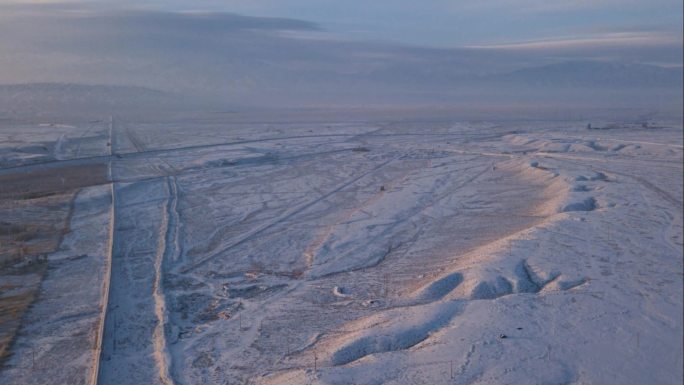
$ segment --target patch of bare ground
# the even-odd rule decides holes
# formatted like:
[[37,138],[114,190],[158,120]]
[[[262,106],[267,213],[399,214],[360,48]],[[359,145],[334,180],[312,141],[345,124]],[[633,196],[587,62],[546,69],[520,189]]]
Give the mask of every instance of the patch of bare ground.
[[21,323],[22,316],[36,297],[40,283],[45,271],[46,263],[35,264],[30,268],[24,269],[20,274],[10,277],[3,274],[0,278],[0,365],[10,354],[10,348]]
[[0,173],[0,200],[13,199],[18,200],[38,198],[68,192],[72,192],[76,189],[83,187],[103,184],[108,182],[107,173],[107,163],[87,163],[81,164],[53,165],[42,167],[37,167],[10,173]]
[[38,296],[41,282],[47,271],[47,255],[57,250],[64,235],[68,232],[74,197],[80,187],[107,183],[107,169],[105,164],[90,164],[88,165],[74,165],[0,174],[0,367],[11,353],[11,346],[20,327],[23,315]]

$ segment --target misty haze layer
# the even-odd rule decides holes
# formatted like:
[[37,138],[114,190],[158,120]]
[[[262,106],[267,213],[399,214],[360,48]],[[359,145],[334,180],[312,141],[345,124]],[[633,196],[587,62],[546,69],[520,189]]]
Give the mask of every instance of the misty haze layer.
[[[253,17],[221,12],[186,12],[146,9],[112,9],[74,4],[1,4],[0,79],[1,84],[62,83],[143,87],[183,96],[182,104],[269,107],[350,107],[369,106],[458,107],[464,109],[488,109],[637,108],[681,116],[682,93],[681,37],[655,29],[637,32],[603,34],[601,38],[530,42],[517,44],[467,46],[440,48],[374,40],[349,39],[314,22],[287,18]],[[0,98],[11,101],[19,99],[36,90],[36,86],[19,92],[16,87],[0,88]]]

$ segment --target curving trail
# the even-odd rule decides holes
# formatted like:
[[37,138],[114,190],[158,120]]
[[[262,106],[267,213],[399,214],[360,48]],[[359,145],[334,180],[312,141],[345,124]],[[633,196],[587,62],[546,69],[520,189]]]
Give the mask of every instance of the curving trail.
[[165,326],[167,323],[167,311],[166,300],[162,280],[163,282],[164,269],[165,261],[177,259],[177,235],[178,231],[177,226],[178,222],[176,209],[177,205],[177,186],[174,178],[167,178],[167,188],[169,196],[165,210],[163,210],[160,223],[159,240],[155,257],[154,268],[154,275],[153,294],[155,306],[154,311],[157,319],[157,323],[153,334],[154,356],[159,373],[159,377],[163,385],[173,385],[173,381],[170,374],[170,361],[165,333]]

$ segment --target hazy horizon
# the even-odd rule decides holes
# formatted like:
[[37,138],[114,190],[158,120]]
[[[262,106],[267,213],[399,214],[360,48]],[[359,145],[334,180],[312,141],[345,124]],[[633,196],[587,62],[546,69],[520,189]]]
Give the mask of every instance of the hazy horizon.
[[404,1],[364,4],[354,1],[341,4],[328,1],[199,1],[188,5],[177,1],[120,2],[78,1],[0,1],[0,84],[55,83],[144,87],[169,92],[201,103],[259,107],[478,106],[502,107],[527,106],[634,108],[679,111],[682,99],[682,3],[677,1],[581,2],[497,1],[486,5],[471,1],[450,2],[435,0],[419,4]]

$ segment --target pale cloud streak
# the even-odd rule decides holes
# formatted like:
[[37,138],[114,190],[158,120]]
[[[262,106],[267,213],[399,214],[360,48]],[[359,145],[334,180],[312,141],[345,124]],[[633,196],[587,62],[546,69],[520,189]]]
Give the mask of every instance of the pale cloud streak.
[[[471,34],[453,41],[475,41],[443,47],[395,39],[376,38],[372,29],[361,35],[334,28],[316,19],[301,19],[272,9],[268,16],[247,16],[197,7],[192,9],[160,10],[149,5],[130,7],[122,3],[115,7],[99,3],[7,4],[0,4],[0,83],[53,82],[129,85],[243,101],[276,102],[284,100],[340,100],[449,99],[455,91],[477,86],[481,80],[493,75],[565,61],[613,61],[623,63],[657,63],[672,67],[681,66],[681,39],[668,28],[625,28],[635,23],[583,25],[572,33],[529,33],[524,28],[511,33],[477,32],[481,26],[488,27],[481,19],[479,25],[462,25],[461,34]],[[386,22],[417,7],[400,0],[397,8],[381,19]],[[420,31],[422,21],[399,26]],[[422,9],[422,16],[440,13],[436,9]],[[380,12],[380,6],[376,4],[368,12]]]
[[466,48],[481,49],[514,50],[536,50],[579,49],[583,48],[592,49],[604,47],[632,47],[636,46],[647,47],[676,46],[682,44],[682,37],[671,33],[647,32],[614,32],[587,36],[561,37],[538,40],[513,42],[496,44],[478,45],[467,45]]

